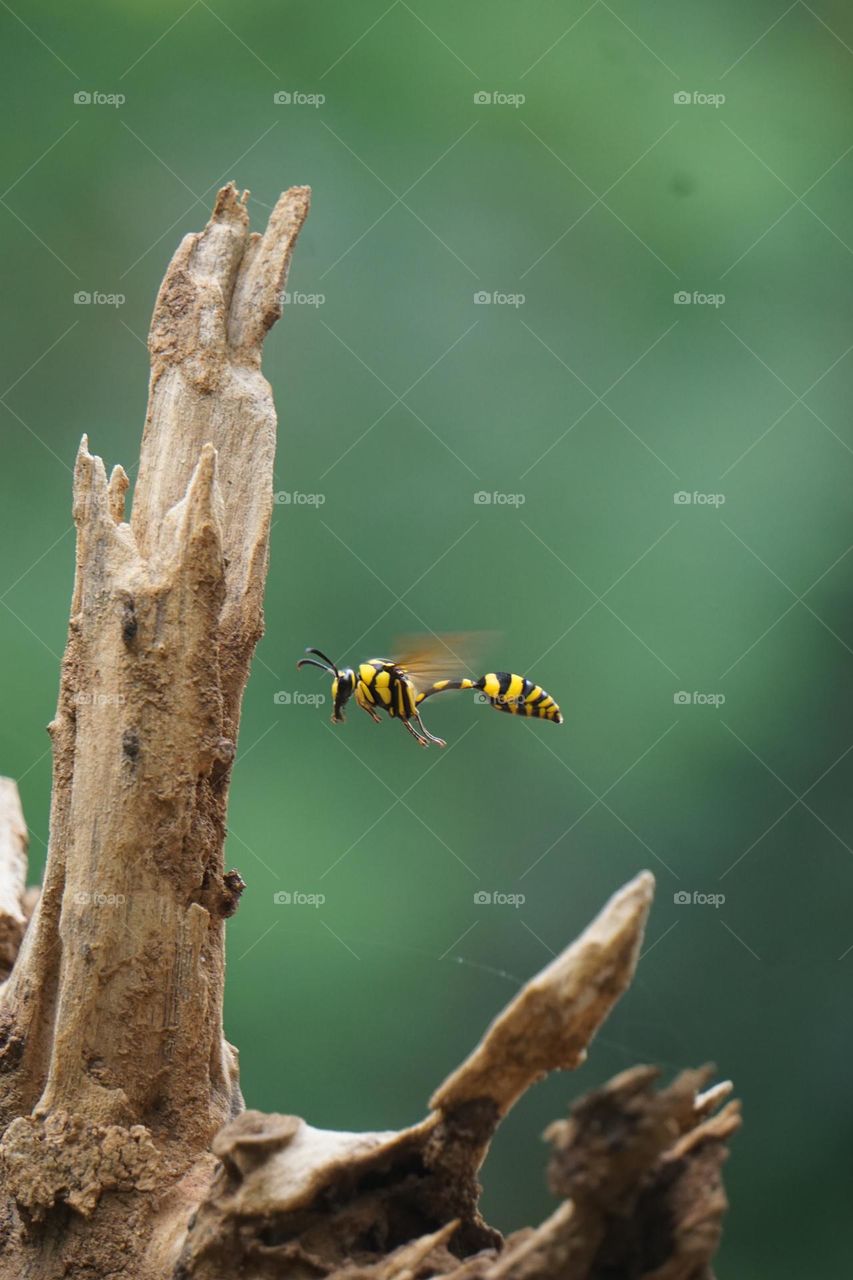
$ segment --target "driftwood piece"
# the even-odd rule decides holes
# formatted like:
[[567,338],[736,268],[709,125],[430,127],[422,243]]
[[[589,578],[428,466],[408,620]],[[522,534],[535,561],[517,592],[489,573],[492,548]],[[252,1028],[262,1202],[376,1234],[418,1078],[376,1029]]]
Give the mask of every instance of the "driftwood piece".
[[261,630],[272,494],[275,411],[260,366],[263,337],[277,317],[290,254],[309,205],[305,187],[283,194],[262,237],[249,232],[245,199],[230,185],[220,192],[207,229],[184,240],[167,271],[152,320],[150,395],[132,516],[125,520],[126,474],[80,447],[74,478],[77,566],[53,737],[54,769],[48,861],[39,901],[24,893],[25,831],[15,791],[0,785],[0,941],[5,918],[12,971],[0,992],[0,1280],[225,1280],[429,1280],[708,1280],[725,1204],[719,1172],[739,1116],[723,1085],[705,1090],[709,1071],[684,1073],[658,1093],[652,1068],[636,1067],[574,1105],[568,1119],[551,1125],[551,1187],[563,1202],[541,1226],[504,1239],[480,1216],[478,1173],[497,1125],[524,1090],[549,1071],[575,1068],[634,973],[655,883],[646,871],[617,893],[575,943],[522,989],[468,1057],[434,1093],[426,1119],[402,1132],[341,1133],[316,1130],[299,1117],[243,1111],[235,1054],[222,1035],[225,921],[237,907],[244,882],[222,864],[228,789],[250,659]]

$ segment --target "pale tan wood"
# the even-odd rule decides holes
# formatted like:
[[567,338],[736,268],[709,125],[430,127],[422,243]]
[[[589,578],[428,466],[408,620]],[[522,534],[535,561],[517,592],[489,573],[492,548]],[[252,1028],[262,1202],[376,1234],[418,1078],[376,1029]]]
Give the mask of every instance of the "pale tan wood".
[[17,786],[13,779],[0,777],[0,980],[8,973],[16,958],[26,924],[25,898],[27,867],[27,831]]
[[0,994],[0,1173],[5,1191],[26,1216],[45,1219],[62,1204],[85,1216],[112,1190],[143,1192],[180,1176],[207,1150],[217,1129],[241,1108],[235,1051],[223,1040],[224,920],[235,908],[240,881],[224,874],[223,851],[228,786],[251,653],[263,629],[262,599],[268,552],[276,420],[271,390],[260,369],[262,340],[277,317],[291,252],[310,203],[307,188],[293,188],[279,199],[263,235],[250,232],[246,200],[231,184],[221,190],[206,230],[184,238],[165,276],[152,317],[150,394],[132,515],[125,523],[126,474],[116,466],[109,482],[102,461],[82,442],[74,473],[73,511],[77,530],[76,572],[57,712],[52,725],[54,764],[50,843],[44,885],[14,969]]

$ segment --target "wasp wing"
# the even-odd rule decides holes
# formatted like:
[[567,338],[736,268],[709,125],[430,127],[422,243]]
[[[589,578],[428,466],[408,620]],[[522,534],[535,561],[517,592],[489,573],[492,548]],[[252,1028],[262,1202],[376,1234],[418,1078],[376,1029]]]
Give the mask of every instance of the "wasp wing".
[[463,632],[459,633],[433,633],[398,637],[395,644],[395,664],[405,671],[417,684],[423,685],[436,680],[467,677],[477,679],[480,674],[481,655],[491,638],[491,634],[486,632]]

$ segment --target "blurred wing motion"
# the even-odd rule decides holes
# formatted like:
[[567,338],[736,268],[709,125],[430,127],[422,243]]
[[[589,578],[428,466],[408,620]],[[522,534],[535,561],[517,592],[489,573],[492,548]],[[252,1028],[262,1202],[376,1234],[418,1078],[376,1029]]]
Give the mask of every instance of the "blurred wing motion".
[[420,687],[437,680],[448,678],[465,677],[476,679],[482,668],[481,657],[494,638],[496,633],[485,632],[471,632],[405,635],[396,638],[393,661]]

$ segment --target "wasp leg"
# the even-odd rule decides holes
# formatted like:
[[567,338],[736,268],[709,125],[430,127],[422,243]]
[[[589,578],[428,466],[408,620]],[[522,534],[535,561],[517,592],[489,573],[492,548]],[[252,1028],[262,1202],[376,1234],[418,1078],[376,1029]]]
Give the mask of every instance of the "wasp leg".
[[357,684],[355,691],[355,698],[359,707],[368,714],[375,723],[381,723],[380,718],[376,712],[372,703],[363,691],[361,684]]
[[446,741],[433,735],[427,730],[422,721],[418,712],[416,710],[413,716],[421,732],[428,740],[441,747],[446,747]]
[[402,722],[407,730],[421,746],[428,747],[429,743],[426,737],[422,737],[412,726],[408,719],[402,719]]

